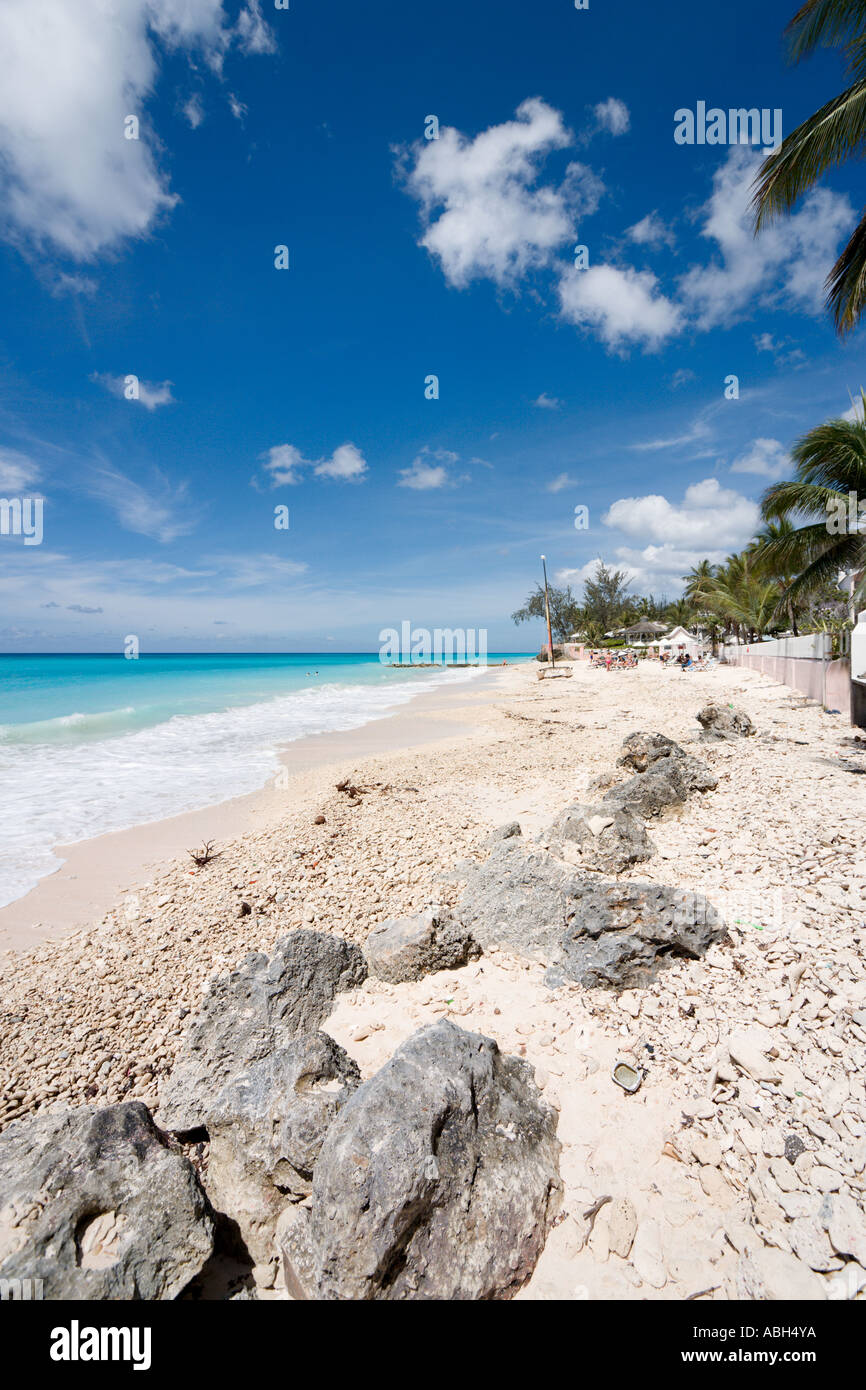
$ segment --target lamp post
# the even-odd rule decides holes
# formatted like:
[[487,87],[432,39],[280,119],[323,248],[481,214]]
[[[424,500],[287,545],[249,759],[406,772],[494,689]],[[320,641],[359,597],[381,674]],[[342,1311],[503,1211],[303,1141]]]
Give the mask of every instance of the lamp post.
[[553,648],[549,601],[548,584],[546,568],[546,558],[543,554],[541,557],[543,566],[544,580],[545,604],[546,619],[548,636],[549,658],[549,663],[551,667],[555,667],[555,661]]

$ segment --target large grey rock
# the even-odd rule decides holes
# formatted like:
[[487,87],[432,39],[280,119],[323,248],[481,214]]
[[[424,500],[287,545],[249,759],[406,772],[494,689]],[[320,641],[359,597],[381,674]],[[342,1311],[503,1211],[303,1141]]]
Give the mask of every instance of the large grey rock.
[[203,1127],[207,1103],[224,1084],[252,1063],[287,1043],[297,1034],[315,1031],[330,1013],[336,993],[359,986],[367,976],[367,966],[359,947],[336,936],[301,929],[278,941],[271,957],[252,952],[238,969],[215,979],[188,1031],[182,1051],[160,1094],[158,1117],[164,1127],[179,1133]]
[[700,958],[713,943],[725,937],[726,922],[702,895],[673,888],[647,883],[622,882],[613,884],[587,883],[579,887],[568,902],[567,925],[550,960],[549,983],[555,983],[558,976],[578,981],[586,987],[632,988],[647,984],[675,957]]
[[260,1267],[277,1258],[273,1239],[277,1218],[288,1203],[300,1200],[311,1191],[313,1169],[329,1125],[361,1079],[357,1064],[326,1033],[316,1032],[297,1036],[232,1079],[207,1108],[206,1122],[211,1141],[206,1186],[213,1208],[231,1218],[250,1255]]
[[616,765],[628,768],[637,773],[645,772],[653,766],[669,773],[672,768],[676,768],[675,778],[687,793],[716,789],[718,780],[707,765],[686,752],[681,746],[666,736],[656,733],[637,732],[630,735],[623,741],[621,754]]
[[572,845],[579,858],[581,869],[619,874],[636,863],[644,862],[653,856],[654,849],[641,820],[625,807],[617,805],[596,804],[587,806],[575,805],[567,807],[553,824],[546,836],[547,843],[555,847]]
[[483,947],[501,944],[532,958],[548,961],[566,925],[568,901],[577,883],[574,871],[538,848],[526,848],[521,840],[510,840],[494,848],[484,862],[468,871],[465,889],[456,913]]
[[466,928],[445,907],[431,906],[414,917],[387,920],[371,931],[365,944],[365,953],[370,974],[382,980],[393,983],[416,980],[429,973],[459,967],[481,954],[480,948]]
[[11,1124],[0,1137],[0,1279],[42,1279],[44,1298],[52,1300],[162,1300],[175,1298],[202,1269],[213,1251],[213,1222],[207,1200],[189,1160],[171,1147],[144,1104],[131,1102],[99,1109],[84,1107],[58,1115],[41,1115]]
[[615,786],[602,797],[602,804],[609,807],[622,807],[643,818],[653,817],[668,809],[681,806],[687,798],[688,790],[679,776],[676,767],[669,763],[665,767],[653,766],[646,771],[636,774],[623,783]]
[[696,716],[704,731],[702,737],[709,739],[716,739],[753,736],[756,732],[752,720],[745,712],[730,705],[722,705],[710,702]]
[[663,758],[680,755],[685,756],[684,751],[672,740],[666,736],[657,733],[635,732],[624,739],[616,765],[629,768],[632,772],[645,772],[650,765]]
[[543,1102],[527,1062],[502,1055],[494,1041],[443,1020],[412,1035],[373,1078],[363,1084],[344,1106],[328,1132],[314,1174],[312,1206],[287,1213],[279,1226],[287,1285],[293,1296],[332,1300],[469,1300],[510,1298],[531,1275],[561,1200],[555,1112]]
[[712,942],[723,938],[726,928],[723,919],[702,895],[653,884],[624,882],[612,883],[576,876],[550,855],[537,851],[527,853],[517,841],[500,845],[470,877],[457,912],[484,948],[498,943],[548,964],[548,983],[556,984],[570,978],[590,987],[629,988],[645,984],[675,956],[701,956]]

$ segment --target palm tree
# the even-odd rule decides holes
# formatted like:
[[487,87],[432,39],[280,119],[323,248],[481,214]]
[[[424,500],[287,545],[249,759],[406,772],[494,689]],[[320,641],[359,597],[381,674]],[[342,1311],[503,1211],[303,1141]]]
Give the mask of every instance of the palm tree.
[[715,575],[715,568],[708,559],[704,559],[683,578],[685,586],[684,591],[684,598],[700,602],[709,588]]
[[667,605],[663,617],[673,625],[679,625],[687,628],[695,617],[695,607],[692,601],[685,596]]
[[752,553],[747,551],[729,556],[724,564],[716,568],[702,599],[709,612],[715,615],[726,631],[732,631],[738,639],[754,640],[774,625],[779,603],[778,581],[775,577],[768,580],[756,567]]
[[747,548],[753,557],[757,570],[766,577],[777,581],[781,594],[785,597],[789,627],[795,636],[799,636],[793,597],[787,591],[796,574],[789,567],[781,566],[771,547],[773,542],[783,541],[792,535],[796,529],[792,521],[787,516],[775,521],[767,521]]
[[761,553],[765,562],[774,564],[777,574],[795,574],[782,593],[780,605],[834,584],[843,570],[851,576],[850,610],[863,598],[866,587],[866,531],[855,515],[853,525],[849,514],[849,494],[866,499],[866,423],[863,418],[831,420],[811,430],[796,443],[791,452],[796,466],[796,478],[771,485],[762,497],[761,510],[765,521],[801,520],[762,544]]
[[[754,200],[756,233],[783,212],[790,212],[800,197],[831,167],[836,167],[849,158],[862,158],[866,152],[866,0],[806,0],[787,27],[791,57],[796,63],[820,47],[843,47],[849,86],[802,123],[764,160],[758,173]],[[866,302],[866,219],[864,215],[826,280],[828,308],[832,311],[838,333],[845,335],[857,324]]]

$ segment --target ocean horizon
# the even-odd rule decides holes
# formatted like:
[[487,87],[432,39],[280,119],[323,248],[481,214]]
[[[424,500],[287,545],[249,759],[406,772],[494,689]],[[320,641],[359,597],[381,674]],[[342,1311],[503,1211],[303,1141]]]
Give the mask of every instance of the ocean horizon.
[[[62,864],[52,848],[205,807],[259,789],[279,770],[279,747],[306,736],[360,727],[390,714],[413,697],[446,683],[472,681],[485,667],[384,665],[376,653],[148,653],[131,660],[118,653],[9,654],[0,656],[0,770],[5,794],[0,809],[0,907],[16,900]],[[530,652],[489,654],[488,665],[532,659]]]

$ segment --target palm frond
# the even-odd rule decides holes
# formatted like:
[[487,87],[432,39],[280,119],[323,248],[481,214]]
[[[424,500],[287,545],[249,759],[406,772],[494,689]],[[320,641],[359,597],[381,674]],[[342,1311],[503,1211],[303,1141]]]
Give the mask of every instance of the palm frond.
[[755,233],[781,213],[790,211],[801,196],[828,170],[852,156],[861,156],[866,139],[866,80],[859,80],[803,121],[762,163],[754,181]]
[[795,63],[810,55],[819,47],[852,46],[866,24],[866,0],[806,0],[787,26],[789,55]]
[[826,287],[828,291],[827,304],[833,315],[837,330],[844,337],[856,326],[866,304],[866,215],[864,215],[827,278]]

